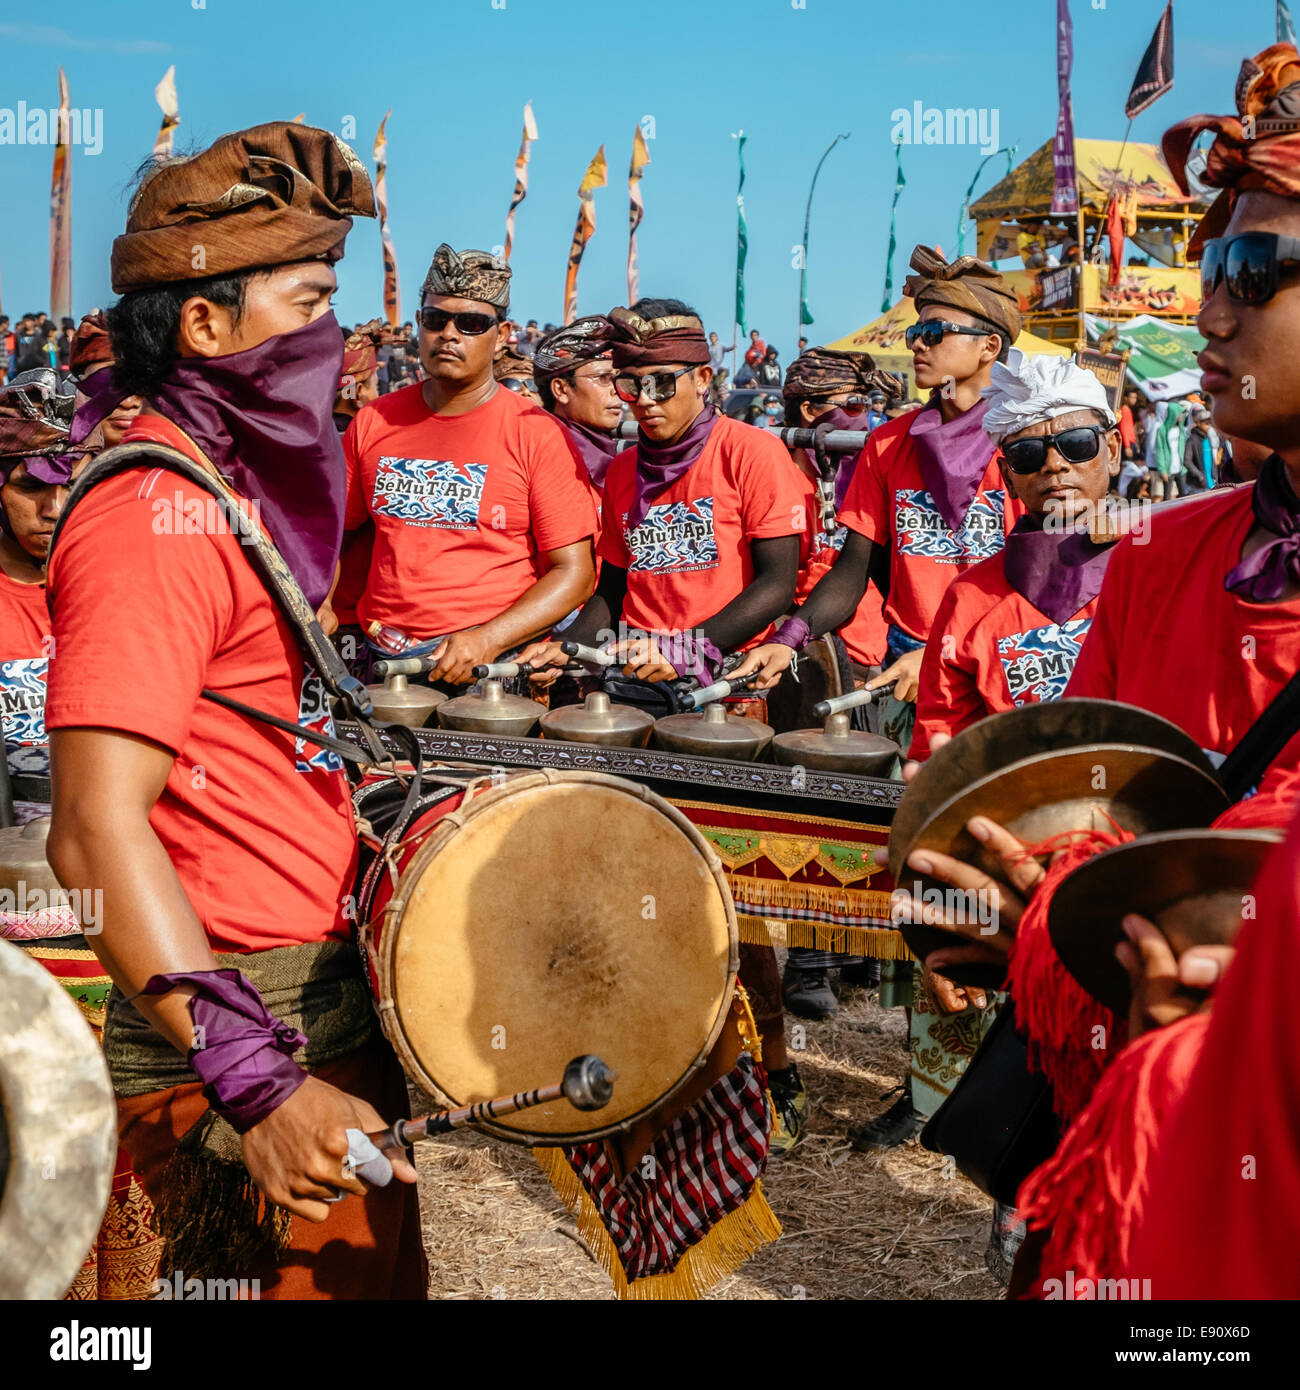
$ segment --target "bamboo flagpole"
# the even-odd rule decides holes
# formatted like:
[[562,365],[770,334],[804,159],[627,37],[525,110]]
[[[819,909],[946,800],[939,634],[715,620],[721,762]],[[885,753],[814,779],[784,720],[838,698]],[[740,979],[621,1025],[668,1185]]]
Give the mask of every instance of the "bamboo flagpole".
[[50,210],[50,269],[51,273],[50,314],[56,322],[71,315],[72,296],[71,281],[71,174],[69,117],[70,101],[66,74],[60,65],[58,72],[59,99],[57,141],[54,149]]
[[578,190],[580,205],[566,270],[563,324],[571,323],[577,316],[577,284],[579,267],[586,245],[595,232],[594,189],[607,185],[607,165],[603,143],[589,165]]
[[834,138],[819,160],[813,174],[806,203],[801,255],[800,297],[796,339],[796,356],[798,339],[802,334],[803,327],[812,325],[814,321],[808,301],[808,256],[811,209],[817,178],[826,159],[840,141],[850,138],[851,132],[843,132]]
[[528,190],[528,168],[531,144],[538,138],[538,131],[530,101],[525,104],[523,112],[523,128],[520,148],[515,164],[515,184],[506,220],[506,234],[502,257],[508,262],[511,254],[514,236],[516,210],[525,198]]
[[636,233],[644,214],[644,205],[639,185],[645,168],[651,161],[643,132],[639,123],[635,129],[629,176],[629,241],[627,270],[628,306],[634,305],[639,297]]
[[391,114],[391,107],[380,123],[373,148],[376,171],[374,190],[377,208],[379,215],[384,276],[383,297],[385,316],[390,327],[397,328],[400,322],[400,297],[397,262],[393,240],[389,227],[386,182],[387,159],[386,152],[386,124]]
[[155,98],[164,116],[153,149],[153,158],[159,160],[170,157],[173,152],[174,131],[180,121],[177,90],[175,84],[175,68],[173,64],[154,89]]

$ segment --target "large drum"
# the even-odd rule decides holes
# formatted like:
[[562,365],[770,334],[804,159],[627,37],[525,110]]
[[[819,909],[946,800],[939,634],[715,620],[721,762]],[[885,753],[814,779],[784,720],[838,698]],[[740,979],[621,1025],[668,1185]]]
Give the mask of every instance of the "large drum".
[[[387,858],[369,866],[360,897],[361,932],[382,1025],[409,1077],[445,1105],[464,1105],[534,1087],[559,1077],[572,1056],[594,1052],[618,1072],[612,1103],[587,1116],[560,1101],[482,1126],[502,1138],[539,1145],[572,1144],[628,1131],[700,1074],[729,1016],[738,962],[738,925],[720,862],[704,838],[677,809],[640,784],[595,773],[545,770],[502,774],[432,793]],[[358,812],[365,819],[370,791],[364,784],[355,795]]]

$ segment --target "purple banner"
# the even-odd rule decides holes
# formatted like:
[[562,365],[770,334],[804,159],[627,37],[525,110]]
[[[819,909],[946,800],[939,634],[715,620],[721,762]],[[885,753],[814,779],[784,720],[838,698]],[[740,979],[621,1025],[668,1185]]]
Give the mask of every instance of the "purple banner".
[[1057,0],[1057,54],[1059,106],[1053,152],[1054,174],[1054,189],[1050,211],[1054,214],[1077,213],[1077,190],[1070,85],[1073,57],[1072,25],[1068,0]]

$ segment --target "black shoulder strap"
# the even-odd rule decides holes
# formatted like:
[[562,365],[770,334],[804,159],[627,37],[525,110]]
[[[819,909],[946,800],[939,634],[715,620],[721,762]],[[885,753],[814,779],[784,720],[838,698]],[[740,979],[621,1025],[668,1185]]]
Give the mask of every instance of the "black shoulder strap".
[[1219,767],[1219,776],[1230,797],[1235,803],[1260,782],[1267,769],[1284,747],[1300,730],[1300,672],[1290,678]]
[[[51,554],[76,506],[95,485],[122,472],[153,465],[182,475],[214,497],[222,509],[228,526],[248,551],[255,570],[298,637],[305,654],[332,696],[341,701],[349,717],[359,722],[371,756],[368,761],[387,761],[387,754],[371,723],[373,707],[364,683],[350,673],[320,625],[311,606],[275,545],[244,509],[239,498],[219,476],[204,469],[180,451],[156,443],[130,443],[105,450],[91,462],[73,484],[51,538]],[[312,731],[204,691],[204,697],[298,733],[300,737],[321,741]]]

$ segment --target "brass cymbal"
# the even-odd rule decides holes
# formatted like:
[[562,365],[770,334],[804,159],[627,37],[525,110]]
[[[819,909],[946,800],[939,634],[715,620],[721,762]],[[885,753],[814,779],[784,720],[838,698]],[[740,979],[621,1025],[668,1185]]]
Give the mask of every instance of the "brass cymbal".
[[1156,923],[1178,956],[1193,945],[1230,944],[1243,920],[1243,898],[1248,895],[1269,849],[1283,838],[1281,832],[1265,830],[1224,830],[1182,829],[1151,834],[1099,854],[1072,872],[1057,888],[1050,907],[1048,931],[1063,964],[1090,995],[1123,1017],[1131,1005],[1128,975],[1114,957],[1114,947],[1125,938],[1120,924],[1125,914],[1136,913]]
[[[1211,772],[1161,749],[1121,744],[1092,744],[1022,758],[967,785],[934,811],[921,827],[907,853],[929,849],[963,860],[1001,878],[1001,866],[964,827],[974,815],[987,816],[1028,845],[1037,845],[1066,832],[1089,829],[1110,831],[1113,823],[1135,835],[1208,824],[1229,805],[1227,795]],[[901,923],[904,939],[917,957],[964,940],[961,935],[922,924]],[[891,868],[897,885],[948,890],[945,885],[895,862],[891,835]],[[944,972],[960,983],[974,983],[959,966]]]
[[107,1206],[117,1150],[116,1104],[103,1055],[93,1031],[62,984],[18,946],[0,940],[0,1299],[58,1299],[68,1290],[94,1240]]
[[1175,724],[1139,707],[1113,701],[1072,698],[1029,705],[991,715],[959,734],[924,761],[904,792],[890,828],[890,868],[895,874],[911,849],[921,826],[935,810],[968,785],[1005,766],[1035,754],[1086,744],[1127,744],[1166,751],[1211,774],[1214,768],[1194,740]]

